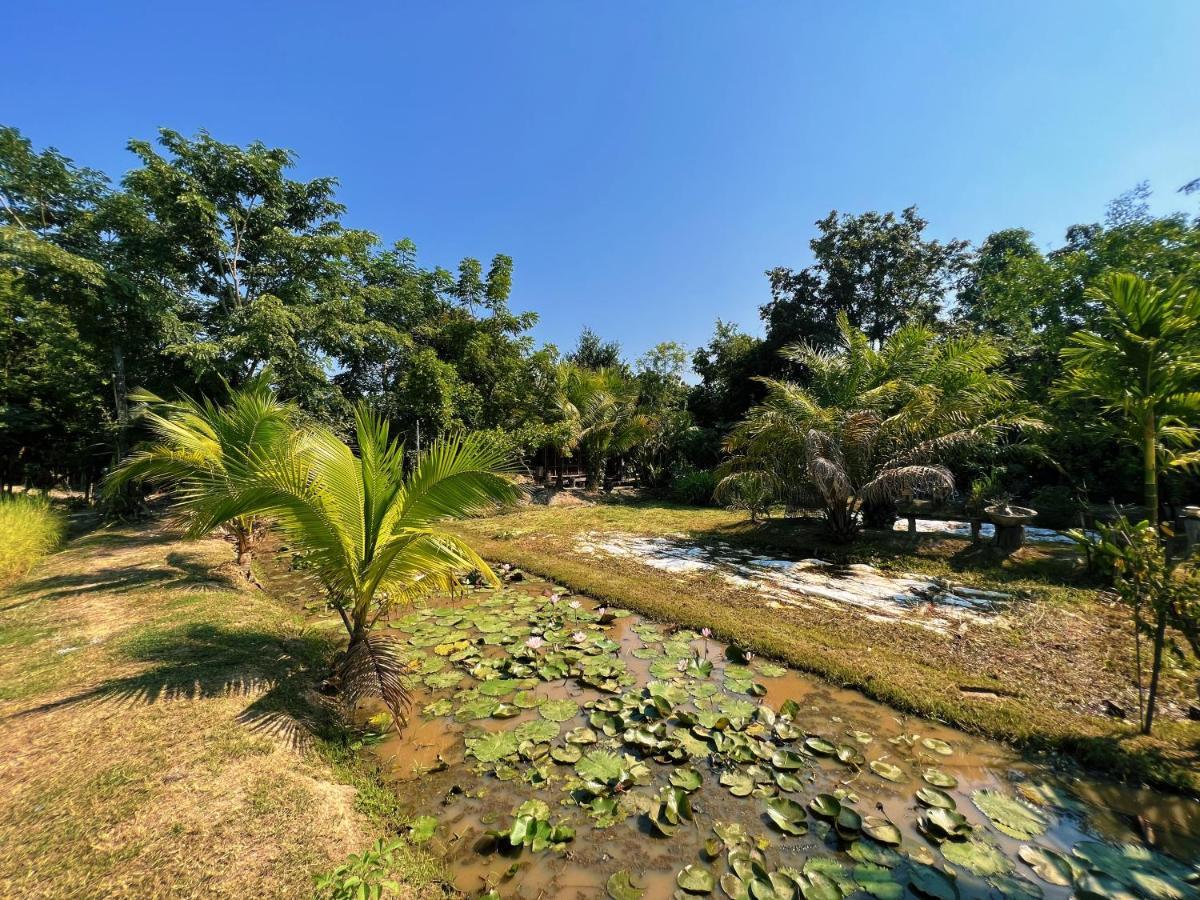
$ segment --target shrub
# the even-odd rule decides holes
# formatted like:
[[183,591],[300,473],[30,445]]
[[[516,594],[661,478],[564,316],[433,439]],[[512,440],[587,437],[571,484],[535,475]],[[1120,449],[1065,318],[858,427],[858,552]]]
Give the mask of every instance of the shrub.
[[773,492],[768,477],[758,472],[736,472],[725,477],[719,484],[715,493],[715,498],[729,508],[743,510],[749,513],[752,522],[756,522],[759,516],[768,514],[773,500]]
[[20,494],[0,497],[0,585],[24,576],[38,559],[55,549],[61,541],[65,528],[64,518],[46,499],[31,495]]
[[717,478],[713,472],[706,470],[697,470],[674,476],[670,486],[670,498],[675,502],[688,505],[711,505],[713,501],[713,496],[717,483]]

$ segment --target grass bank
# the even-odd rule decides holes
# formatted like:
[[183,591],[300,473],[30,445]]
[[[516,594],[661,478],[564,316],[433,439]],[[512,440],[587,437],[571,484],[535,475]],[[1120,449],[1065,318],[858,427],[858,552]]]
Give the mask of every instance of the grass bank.
[[[1106,601],[1096,590],[1072,580],[1072,562],[1060,553],[1029,548],[1002,562],[965,541],[874,535],[851,547],[826,545],[814,523],[775,520],[758,526],[726,511],[646,503],[554,508],[531,506],[508,514],[465,522],[459,527],[488,559],[510,562],[581,592],[663,621],[713,629],[717,635],[837,683],[853,687],[900,710],[933,718],[1034,751],[1063,751],[1091,768],[1200,795],[1200,723],[1188,721],[1182,710],[1195,699],[1196,661],[1182,654],[1172,659],[1164,678],[1165,715],[1152,738],[1140,736],[1133,725],[1103,714],[1106,700],[1136,712],[1132,629],[1126,609]],[[946,636],[911,624],[875,621],[853,609],[768,607],[759,592],[736,587],[719,577],[665,573],[627,558],[582,555],[575,549],[579,534],[598,531],[684,535],[699,542],[718,541],[797,558],[817,556],[836,562],[865,562],[894,573],[917,572],[1014,594],[1018,598],[996,625],[973,627]]]
[[0,588],[25,575],[38,560],[55,549],[60,543],[65,532],[66,521],[64,515],[46,499],[34,495],[17,494],[13,495],[0,495]]
[[[26,578],[0,594],[0,896],[312,896],[313,877],[403,827],[402,803],[352,751],[313,690],[334,648],[330,632],[315,628],[264,592],[248,586],[230,563],[230,546],[216,539],[183,543],[167,528],[153,526],[92,532],[39,563]],[[405,848],[394,864],[410,896],[442,896],[440,863],[414,848]]]

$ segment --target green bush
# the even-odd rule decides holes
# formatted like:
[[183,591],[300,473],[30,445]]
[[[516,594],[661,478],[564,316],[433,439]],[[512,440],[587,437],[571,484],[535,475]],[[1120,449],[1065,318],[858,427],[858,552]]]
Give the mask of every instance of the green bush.
[[700,506],[712,505],[714,492],[717,484],[717,478],[713,472],[706,470],[696,470],[675,476],[670,485],[670,497],[672,501],[682,504]]
[[31,494],[0,496],[0,586],[25,575],[37,560],[57,547],[65,531],[65,518],[45,499]]

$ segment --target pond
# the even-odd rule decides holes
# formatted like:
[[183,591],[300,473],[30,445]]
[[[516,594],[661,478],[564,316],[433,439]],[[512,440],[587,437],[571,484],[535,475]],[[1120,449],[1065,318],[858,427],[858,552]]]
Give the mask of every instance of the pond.
[[551,584],[523,581],[421,608],[389,623],[391,634],[409,643],[414,674],[414,715],[403,733],[387,733],[372,746],[417,819],[413,836],[447,858],[456,887],[468,894],[526,898],[724,896],[736,898],[1067,897],[1200,897],[1200,806],[1193,800],[1078,776],[1052,759],[1026,759],[1005,746],[919,719],[705,637],[566,594]]

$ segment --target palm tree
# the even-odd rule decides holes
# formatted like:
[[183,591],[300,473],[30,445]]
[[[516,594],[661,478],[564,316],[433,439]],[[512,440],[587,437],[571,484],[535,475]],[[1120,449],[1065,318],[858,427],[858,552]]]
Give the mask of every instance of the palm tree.
[[1121,420],[1141,452],[1143,468],[1143,496],[1149,522],[1156,527],[1159,519],[1158,489],[1160,470],[1165,466],[1188,467],[1200,462],[1200,453],[1190,449],[1200,440],[1200,290],[1188,286],[1182,279],[1160,286],[1128,272],[1109,273],[1086,293],[1101,306],[1097,331],[1076,331],[1061,352],[1066,369],[1054,392],[1061,398],[1098,401],[1104,412]]
[[649,436],[653,429],[650,418],[638,410],[638,395],[635,385],[621,373],[612,369],[591,369],[568,363],[560,366],[558,407],[570,427],[571,437],[563,449],[580,452],[589,488],[596,488],[607,462],[628,452]]
[[815,500],[822,507],[833,536],[841,541],[854,538],[863,522],[891,526],[899,497],[921,492],[937,499],[953,490],[953,478],[944,464],[961,453],[995,449],[1009,433],[1041,424],[1016,406],[1016,383],[993,370],[1003,357],[993,343],[981,337],[942,337],[924,325],[903,326],[877,348],[843,316],[839,319],[841,346],[831,351],[800,344],[785,348],[784,354],[806,374],[807,385],[766,378],[767,395],[730,434],[725,446],[731,455],[724,468],[727,477],[746,471],[760,472],[770,480],[777,497],[795,509]]
[[[157,439],[152,445],[132,453],[107,476],[103,490],[110,498],[130,483],[152,481],[172,486],[176,492],[176,506],[192,531],[197,521],[209,521],[211,508],[231,498],[238,490],[230,471],[230,462],[252,456],[267,457],[286,442],[296,416],[295,408],[279,400],[269,386],[268,376],[261,375],[230,394],[226,403],[220,406],[208,398],[167,401],[147,391],[136,392],[129,398],[144,405],[138,411]],[[217,523],[235,539],[237,565],[242,567],[254,541],[257,518],[251,513]]]
[[362,406],[356,410],[356,453],[326,427],[312,426],[295,432],[282,452],[247,454],[233,468],[237,487],[208,508],[208,519],[195,522],[197,532],[246,515],[270,515],[292,546],[305,555],[309,569],[324,586],[329,604],[340,615],[350,641],[334,672],[350,705],[368,696],[381,698],[399,723],[405,719],[409,698],[405,683],[407,653],[404,644],[371,632],[375,622],[392,608],[431,593],[454,591],[459,575],[478,569],[492,584],[499,583],[489,567],[462,539],[438,526],[445,520],[480,513],[518,497],[508,452],[484,435],[437,439],[425,450],[409,473],[404,472],[404,447],[390,438],[387,422]]

